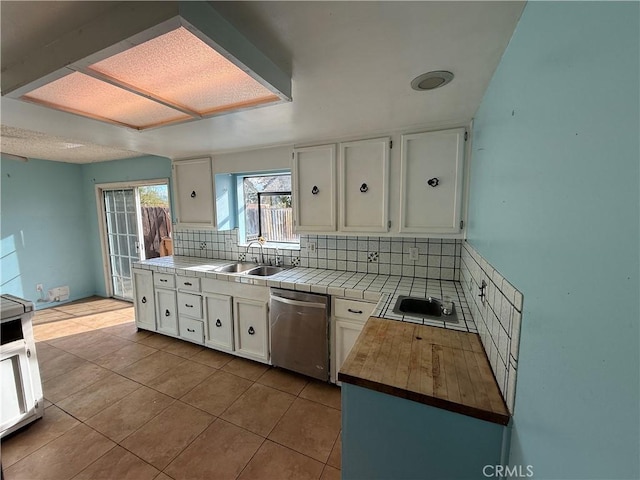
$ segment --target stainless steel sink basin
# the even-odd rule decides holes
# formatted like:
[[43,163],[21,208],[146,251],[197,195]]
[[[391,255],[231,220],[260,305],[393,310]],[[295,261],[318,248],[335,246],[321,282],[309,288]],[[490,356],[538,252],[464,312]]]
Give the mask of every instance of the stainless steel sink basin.
[[260,266],[254,263],[244,262],[237,263],[228,265],[215,269],[216,272],[236,274],[260,276],[270,276],[285,270],[285,268],[265,265]]
[[451,311],[443,311],[441,300],[433,297],[424,298],[404,296],[399,296],[392,311],[397,314],[434,319],[451,323],[458,323],[457,313],[455,308],[455,304],[452,304]]
[[217,272],[230,273],[239,273],[247,271],[256,268],[256,264],[252,263],[240,262],[242,263],[237,263],[224,266],[216,269]]
[[247,271],[246,272],[247,275],[264,276],[270,276],[280,272],[285,269],[281,267],[269,266],[260,266]]

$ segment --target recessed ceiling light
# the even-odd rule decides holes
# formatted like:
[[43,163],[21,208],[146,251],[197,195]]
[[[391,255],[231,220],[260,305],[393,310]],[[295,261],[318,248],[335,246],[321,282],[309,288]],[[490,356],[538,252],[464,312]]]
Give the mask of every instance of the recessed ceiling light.
[[411,88],[417,91],[422,91],[431,90],[442,87],[452,81],[454,77],[453,73],[446,71],[430,71],[432,72],[425,73],[412,80],[411,84]]

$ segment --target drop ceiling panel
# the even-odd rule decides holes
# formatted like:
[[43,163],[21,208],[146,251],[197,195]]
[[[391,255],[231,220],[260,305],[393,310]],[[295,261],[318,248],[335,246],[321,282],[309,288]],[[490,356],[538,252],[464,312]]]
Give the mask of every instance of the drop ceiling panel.
[[256,105],[280,99],[246,73],[184,28],[181,27],[121,53],[91,65],[89,69],[145,92],[149,92],[154,96],[185,107],[202,115],[239,105]]
[[74,72],[68,75],[34,90],[24,95],[23,99],[66,111],[122,124],[134,128],[145,128],[191,118],[188,115],[123,89],[101,81],[78,72]]

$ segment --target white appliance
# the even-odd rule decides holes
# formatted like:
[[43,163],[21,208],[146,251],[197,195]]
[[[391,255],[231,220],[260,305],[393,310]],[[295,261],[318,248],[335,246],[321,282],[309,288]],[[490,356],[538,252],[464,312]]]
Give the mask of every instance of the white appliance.
[[0,349],[0,437],[4,437],[10,433],[42,417],[44,412],[44,404],[40,374],[37,359],[32,323],[34,307],[32,302],[9,295],[1,295]]

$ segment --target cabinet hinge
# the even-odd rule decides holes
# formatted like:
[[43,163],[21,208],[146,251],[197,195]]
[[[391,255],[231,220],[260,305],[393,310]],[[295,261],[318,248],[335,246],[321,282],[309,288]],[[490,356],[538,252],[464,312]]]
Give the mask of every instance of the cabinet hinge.
[[393,143],[392,139],[389,143],[389,148],[392,149],[393,147]]
[[464,226],[464,222],[462,219],[460,222],[460,230],[462,230]]
[[293,151],[292,153],[292,159],[296,158],[295,157],[295,153]]
[[388,228],[391,228],[391,221],[389,220],[387,224]]
[[464,136],[464,140],[467,141],[468,139],[468,132],[465,132]]

